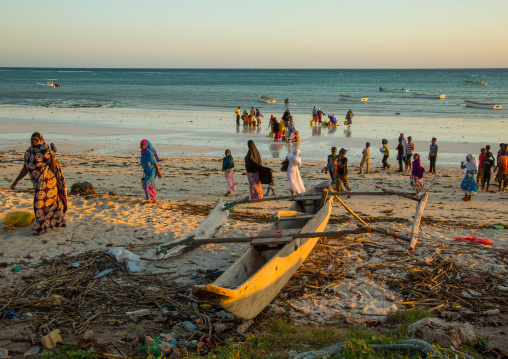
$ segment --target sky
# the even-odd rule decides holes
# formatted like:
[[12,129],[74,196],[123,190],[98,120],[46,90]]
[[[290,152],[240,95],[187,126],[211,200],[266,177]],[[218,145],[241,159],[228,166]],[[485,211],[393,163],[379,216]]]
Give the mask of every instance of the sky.
[[0,67],[72,67],[149,68],[449,68],[508,68],[508,0],[431,0],[419,1],[397,0],[258,0],[254,1],[236,0],[146,0],[142,1],[122,0],[0,0]]

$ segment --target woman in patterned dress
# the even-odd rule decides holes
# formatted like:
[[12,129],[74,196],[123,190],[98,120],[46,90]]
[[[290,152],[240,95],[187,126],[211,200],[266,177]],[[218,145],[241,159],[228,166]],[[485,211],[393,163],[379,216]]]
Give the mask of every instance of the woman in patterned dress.
[[147,139],[143,139],[140,144],[141,152],[141,157],[140,162],[143,169],[144,175],[141,180],[143,189],[145,192],[147,202],[157,203],[157,198],[155,180],[156,176],[162,179],[162,175],[159,169],[158,164],[159,159],[155,150]]
[[469,153],[466,157],[466,162],[461,162],[461,168],[466,169],[466,173],[464,178],[461,183],[460,187],[464,191],[465,195],[463,199],[465,201],[471,201],[472,197],[471,196],[478,192],[479,187],[476,181],[476,176],[478,169],[478,161],[475,155]]
[[35,193],[34,200],[34,212],[36,220],[33,225],[33,235],[37,235],[45,233],[58,227],[66,227],[65,214],[68,208],[68,194],[64,176],[60,165],[55,159],[55,155],[56,149],[50,150],[50,146],[44,141],[43,137],[40,133],[36,132],[31,136],[31,145],[24,154],[24,165],[18,176],[11,186],[11,189],[14,190],[18,182],[28,173],[34,186]]
[[262,166],[262,162],[261,157],[253,141],[249,139],[248,144],[249,151],[245,157],[245,166],[247,174],[249,184],[250,192],[250,199],[263,199],[263,191],[259,176],[259,171]]

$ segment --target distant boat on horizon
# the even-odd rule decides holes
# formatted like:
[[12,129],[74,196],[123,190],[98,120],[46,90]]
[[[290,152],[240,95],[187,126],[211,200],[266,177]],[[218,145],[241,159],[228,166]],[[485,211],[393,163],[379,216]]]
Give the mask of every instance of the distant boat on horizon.
[[409,89],[388,89],[383,87],[379,87],[379,91],[386,92],[404,92],[408,93],[409,91]]
[[351,101],[355,101],[366,102],[368,101],[368,97],[364,97],[360,96],[361,97],[355,96],[351,96],[339,94],[339,99],[344,100]]
[[483,81],[476,81],[468,80],[464,80],[464,83],[467,84],[485,85],[487,85],[487,83]]
[[275,103],[277,102],[276,99],[261,95],[259,96],[260,100],[261,101],[269,103]]
[[489,109],[499,110],[503,108],[501,107],[504,105],[489,103],[484,103],[467,100],[465,100],[465,103],[467,107],[472,107],[476,108]]
[[432,99],[445,99],[446,97],[446,95],[442,94],[426,94],[416,93],[412,93],[412,96],[419,98]]
[[46,83],[37,83],[38,86],[43,87],[49,87],[58,88],[61,86],[58,84],[54,84],[54,81],[58,80],[56,79],[48,79]]

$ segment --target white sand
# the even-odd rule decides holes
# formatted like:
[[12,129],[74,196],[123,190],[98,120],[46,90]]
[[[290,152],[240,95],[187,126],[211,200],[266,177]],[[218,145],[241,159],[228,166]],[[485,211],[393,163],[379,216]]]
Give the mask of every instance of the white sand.
[[[74,182],[87,181],[92,183],[100,195],[93,197],[71,196],[67,220],[68,226],[34,238],[29,227],[11,231],[0,229],[0,262],[24,267],[19,273],[12,273],[12,267],[0,268],[0,287],[13,284],[44,258],[52,258],[62,255],[73,255],[91,250],[107,250],[112,246],[123,246],[140,254],[151,242],[166,242],[190,231],[202,221],[217,199],[236,200],[248,194],[248,186],[243,165],[243,154],[235,156],[235,177],[241,184],[230,199],[221,197],[226,191],[220,156],[168,156],[160,165],[163,178],[157,181],[159,201],[157,206],[143,204],[144,194],[139,183],[142,173],[136,148],[139,136],[134,128],[117,128],[96,124],[79,127],[65,124],[65,118],[70,110],[64,110],[54,122],[47,119],[35,125],[36,120],[8,119],[1,116],[2,127],[13,139],[3,141],[5,151],[0,152],[0,218],[15,210],[32,211],[32,183],[26,178],[20,182],[14,192],[8,188],[22,168],[22,152],[28,145],[29,134],[35,129],[44,133],[49,142],[56,133],[60,136],[58,158],[62,165],[69,189]],[[494,225],[508,226],[508,193],[496,192],[479,192],[471,202],[463,202],[459,185],[465,173],[456,166],[444,166],[438,162],[438,175],[424,175],[429,195],[415,256],[420,259],[432,257],[441,245],[452,250],[442,252],[449,254],[455,263],[480,274],[489,271],[506,279],[498,284],[508,286],[505,263],[499,253],[508,249],[507,230],[495,230]],[[335,263],[318,269],[331,273],[345,266],[347,275],[329,283],[336,292],[302,298],[313,291],[309,288],[301,297],[284,299],[300,310],[293,313],[298,320],[326,323],[344,315],[377,318],[399,307],[402,296],[380,280],[371,280],[359,267],[384,261],[390,250],[398,250],[405,256],[403,246],[392,239],[372,233],[366,240],[383,247],[374,254],[359,246],[341,248],[342,240],[331,240],[323,243],[340,249],[335,255]],[[180,257],[160,263],[163,268],[180,276],[179,281],[190,286],[194,283],[191,277],[206,269],[226,269],[248,248],[245,244],[209,244]],[[357,197],[343,200],[364,219],[382,217],[376,226],[389,228],[403,234],[408,232],[415,212],[415,202],[397,197]],[[378,191],[384,188],[410,192],[409,174],[380,170],[380,156],[373,155],[370,174],[357,175],[358,164],[353,160],[349,167],[350,187],[355,191]],[[255,217],[288,207],[290,202],[281,201],[238,206],[232,216],[219,232],[217,236],[236,236],[253,235],[267,225]],[[281,300],[296,282],[304,279],[307,271],[319,264],[327,252],[316,248],[300,270],[272,305],[277,311],[285,305]],[[322,161],[303,160],[301,171],[306,187],[310,188],[330,177],[320,172],[327,154],[325,151]],[[355,228],[357,221],[336,203],[327,230]],[[279,170],[281,159],[266,159],[265,164],[274,169],[277,195],[290,194],[285,174]],[[494,241],[493,248],[453,242],[454,237],[476,236]],[[115,153],[131,153],[136,155],[112,155],[90,152],[91,148],[106,152],[111,145],[101,137],[106,134],[123,140],[114,146]],[[158,152],[182,150],[182,145],[158,146]],[[252,220],[235,219],[235,214],[245,216],[252,214]],[[73,135],[83,141],[75,144]],[[113,189],[119,196],[108,196]],[[353,241],[357,236],[350,236],[346,240]],[[40,109],[41,113],[55,109]],[[202,146],[197,153],[207,151]]]

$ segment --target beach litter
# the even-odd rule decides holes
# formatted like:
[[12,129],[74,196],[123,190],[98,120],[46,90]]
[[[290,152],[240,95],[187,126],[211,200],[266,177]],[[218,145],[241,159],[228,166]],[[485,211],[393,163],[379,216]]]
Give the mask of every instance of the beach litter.
[[472,236],[474,237],[469,236],[465,237],[460,237],[458,236],[453,240],[459,242],[464,241],[476,244],[482,244],[490,246],[492,246],[495,244],[489,240],[490,239],[484,238],[481,239],[477,236]]

